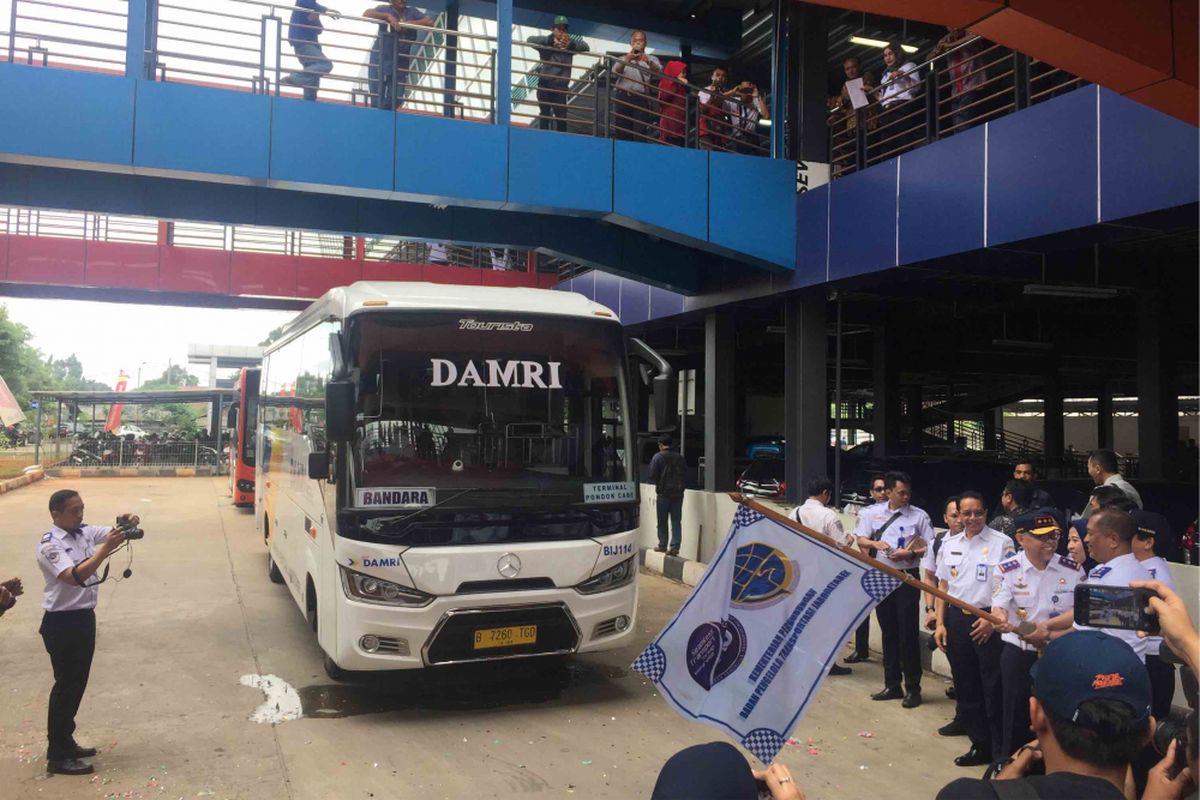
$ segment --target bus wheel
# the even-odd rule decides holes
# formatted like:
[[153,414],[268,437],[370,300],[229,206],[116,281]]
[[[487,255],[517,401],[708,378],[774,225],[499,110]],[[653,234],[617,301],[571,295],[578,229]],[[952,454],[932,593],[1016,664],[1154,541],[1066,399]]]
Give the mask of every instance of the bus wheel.
[[334,660],[330,656],[326,654],[323,660],[323,666],[326,673],[329,678],[336,681],[342,681],[347,680],[349,676],[347,672],[338,666]]
[[268,572],[271,582],[278,584],[284,584],[284,577],[274,561],[272,556],[268,550]]
[[306,582],[306,617],[314,634],[318,632],[318,608],[315,588],[310,576]]

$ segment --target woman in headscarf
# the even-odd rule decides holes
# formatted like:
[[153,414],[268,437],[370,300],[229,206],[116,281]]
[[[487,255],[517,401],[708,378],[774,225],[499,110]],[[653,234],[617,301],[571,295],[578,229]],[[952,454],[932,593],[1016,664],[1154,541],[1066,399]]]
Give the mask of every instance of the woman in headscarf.
[[660,141],[666,144],[683,146],[685,142],[686,127],[687,83],[687,65],[681,61],[671,61],[664,67],[664,77],[660,79],[658,95],[660,110]]

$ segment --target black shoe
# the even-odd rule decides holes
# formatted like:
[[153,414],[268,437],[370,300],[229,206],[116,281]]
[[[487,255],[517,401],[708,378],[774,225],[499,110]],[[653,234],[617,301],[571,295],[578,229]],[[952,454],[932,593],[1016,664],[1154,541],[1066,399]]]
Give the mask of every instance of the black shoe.
[[869,661],[869,655],[863,655],[856,652],[843,659],[846,663],[851,664]]
[[666,547],[662,545],[659,545],[654,548],[654,552],[663,553],[667,551]]
[[46,764],[46,771],[51,774],[74,775],[81,775],[93,773],[95,768],[91,764],[81,761],[76,758],[69,758],[58,760],[48,760]]
[[829,675],[834,676],[842,676],[851,674],[852,670],[847,667],[839,665],[835,663],[831,667],[829,671]]
[[909,691],[903,696],[902,707],[908,709],[915,708],[921,705],[922,701],[922,696],[920,690],[918,689]]
[[945,693],[946,697],[953,700],[957,700],[956,690],[953,684],[952,684],[945,689]]
[[93,757],[97,755],[97,749],[93,747],[83,747],[77,744],[76,745],[72,756],[77,759]]
[[973,745],[968,751],[954,759],[955,765],[961,767],[970,767],[986,765],[991,763],[990,747],[981,747]]
[[955,718],[949,723],[943,726],[937,730],[938,735],[946,737],[963,736],[967,734],[965,727],[959,719]]
[[677,557],[679,554],[679,548],[671,548],[667,551],[667,555],[670,556]]
[[888,687],[877,693],[871,695],[871,699],[877,701],[897,700],[905,696],[902,690],[898,685],[894,687]]

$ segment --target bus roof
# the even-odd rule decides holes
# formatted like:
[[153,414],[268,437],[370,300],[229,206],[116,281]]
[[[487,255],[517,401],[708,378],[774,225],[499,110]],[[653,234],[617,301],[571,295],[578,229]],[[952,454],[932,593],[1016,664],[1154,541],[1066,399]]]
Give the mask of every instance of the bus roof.
[[606,318],[618,323],[617,315],[606,306],[596,303],[577,293],[546,289],[471,286],[414,282],[360,281],[347,286],[334,288],[316,300],[285,327],[283,334],[268,350],[274,349],[320,320],[333,318],[344,319],[359,313],[376,313],[399,310],[446,310],[568,316],[584,318]]

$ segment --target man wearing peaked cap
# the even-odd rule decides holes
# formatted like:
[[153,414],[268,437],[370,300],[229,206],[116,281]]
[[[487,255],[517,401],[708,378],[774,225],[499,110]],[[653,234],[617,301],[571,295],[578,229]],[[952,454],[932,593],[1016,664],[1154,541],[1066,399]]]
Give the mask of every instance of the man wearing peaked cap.
[[[1134,528],[1132,544],[1133,553],[1140,565],[1148,571],[1153,579],[1160,581],[1173,591],[1178,591],[1167,562],[1160,554],[1160,546],[1170,541],[1170,526],[1166,519],[1160,514],[1139,509],[1130,513]],[[1170,713],[1175,692],[1176,682],[1174,664],[1161,658],[1160,653],[1163,640],[1161,636],[1147,636],[1146,641],[1146,664],[1153,691],[1153,712],[1156,719],[1165,719]]]
[[[1119,800],[1124,797],[1123,786],[1130,763],[1153,736],[1154,722],[1150,715],[1151,689],[1146,669],[1136,654],[1123,641],[1096,631],[1081,631],[1051,642],[1032,670],[1033,684],[1030,715],[1036,741],[1018,751],[996,778],[1019,781],[1038,798],[1088,798],[1092,800]],[[936,800],[993,800],[998,796],[989,781],[961,778],[943,787]],[[1046,775],[1028,775],[1032,764],[1043,761]],[[1015,791],[1010,796],[1029,796],[1028,791]]]
[[1045,627],[1022,636],[1018,629],[1024,623],[1033,624],[1042,623],[1074,607],[1074,588],[1083,576],[1080,566],[1069,558],[1056,554],[1057,544],[1065,529],[1065,522],[1055,509],[1045,508],[1017,516],[1013,521],[1016,540],[1022,551],[1013,558],[1000,564],[1001,584],[992,601],[992,613],[1006,621],[1000,628],[1003,643],[1000,658],[1003,718],[1002,753],[1009,754],[1030,738],[1029,700],[1031,689],[1030,670],[1047,641]]

